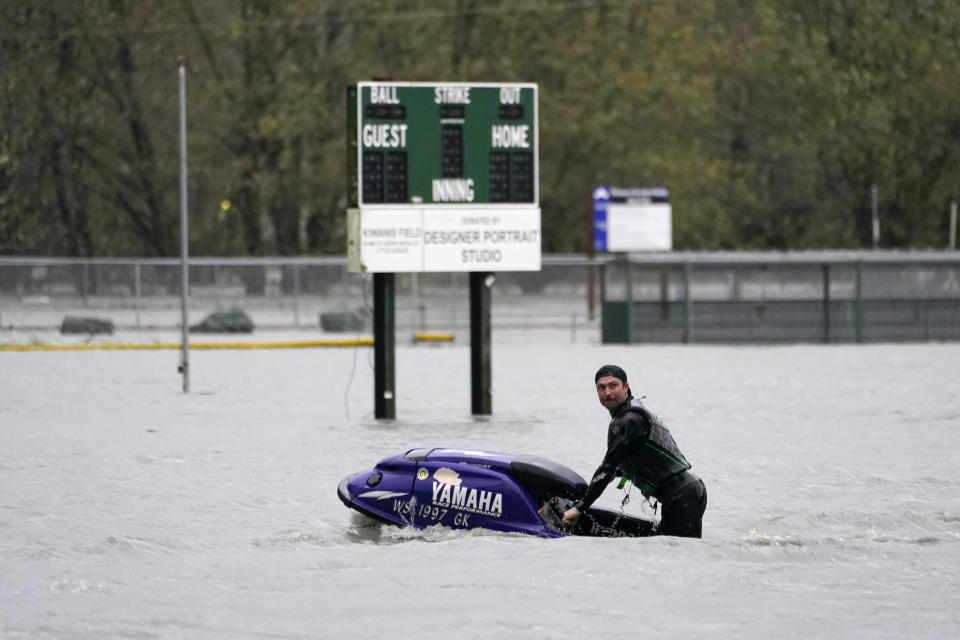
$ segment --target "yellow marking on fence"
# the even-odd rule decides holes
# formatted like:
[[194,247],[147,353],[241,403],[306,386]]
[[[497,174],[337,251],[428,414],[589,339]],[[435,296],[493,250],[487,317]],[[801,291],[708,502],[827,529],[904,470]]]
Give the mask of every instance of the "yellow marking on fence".
[[[352,339],[335,339],[280,341],[234,342],[193,342],[189,344],[190,349],[261,349],[296,348],[373,346],[373,338],[354,338]],[[75,351],[98,350],[146,350],[181,349],[181,342],[134,343],[105,342],[101,343],[65,344],[30,343],[16,344],[0,344],[0,351]]]

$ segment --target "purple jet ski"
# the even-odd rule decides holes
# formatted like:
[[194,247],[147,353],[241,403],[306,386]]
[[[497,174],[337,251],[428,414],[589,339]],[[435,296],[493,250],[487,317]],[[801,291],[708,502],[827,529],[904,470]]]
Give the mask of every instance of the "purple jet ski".
[[371,469],[350,475],[339,482],[338,495],[345,505],[383,523],[420,529],[435,525],[459,529],[481,528],[551,537],[571,535],[613,537],[654,535],[657,529],[654,521],[596,507],[588,508],[575,528],[562,524],[562,513],[584,494],[587,484],[581,476],[565,466],[538,456],[439,448],[418,448],[384,458]]

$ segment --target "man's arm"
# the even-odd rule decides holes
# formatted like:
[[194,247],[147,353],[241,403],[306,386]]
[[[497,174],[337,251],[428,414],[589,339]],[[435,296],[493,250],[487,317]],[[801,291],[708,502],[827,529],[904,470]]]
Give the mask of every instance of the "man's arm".
[[[582,512],[589,508],[603,492],[610,482],[615,476],[619,462],[623,457],[623,453],[619,450],[608,450],[601,464],[597,469],[592,477],[583,497],[575,504],[575,508]],[[615,457],[611,453],[621,453]]]
[[[627,424],[629,419],[615,422],[611,427],[608,449],[601,464],[594,474],[581,500],[565,512],[563,520],[566,524],[575,524],[583,512],[591,506],[602,493],[610,482],[616,475],[618,466],[629,451],[632,440],[629,436],[631,431]],[[631,418],[635,417],[640,418],[639,414],[632,414]]]

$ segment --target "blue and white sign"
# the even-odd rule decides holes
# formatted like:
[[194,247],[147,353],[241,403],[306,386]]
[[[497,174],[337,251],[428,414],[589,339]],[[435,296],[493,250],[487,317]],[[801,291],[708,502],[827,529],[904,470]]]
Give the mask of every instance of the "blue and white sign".
[[594,225],[594,247],[595,251],[619,252],[642,251],[672,251],[672,210],[669,191],[666,187],[624,187],[597,186],[593,193]]

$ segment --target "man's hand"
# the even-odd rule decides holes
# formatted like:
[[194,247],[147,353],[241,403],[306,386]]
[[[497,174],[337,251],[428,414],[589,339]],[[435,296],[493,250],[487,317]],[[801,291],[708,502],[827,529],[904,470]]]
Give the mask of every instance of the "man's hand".
[[562,520],[564,524],[571,526],[575,526],[579,520],[582,514],[576,507],[573,507],[564,512]]

